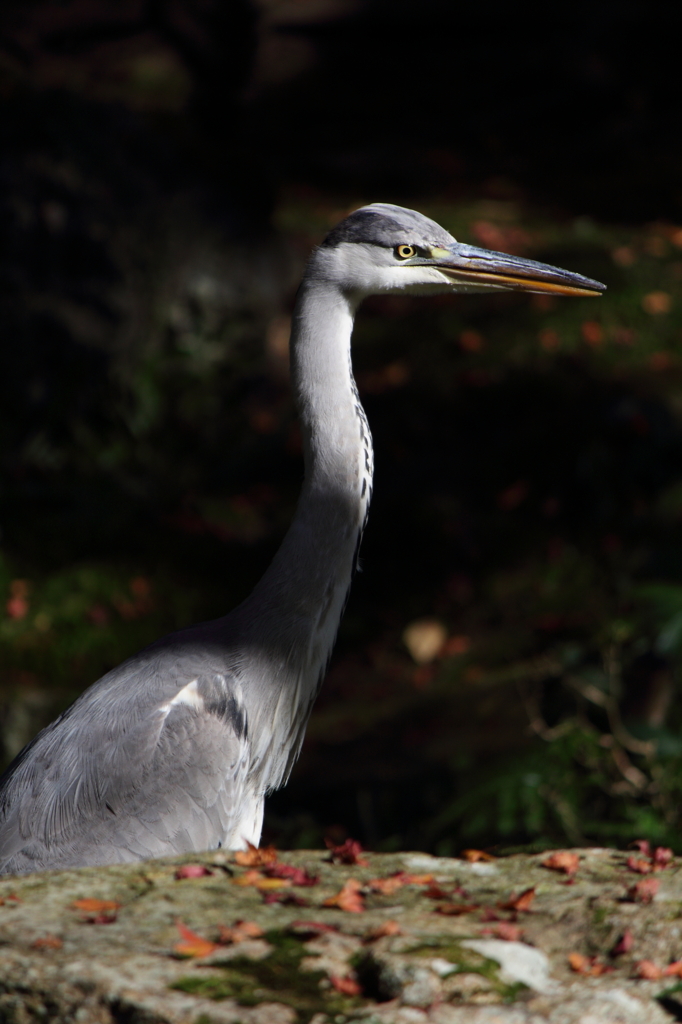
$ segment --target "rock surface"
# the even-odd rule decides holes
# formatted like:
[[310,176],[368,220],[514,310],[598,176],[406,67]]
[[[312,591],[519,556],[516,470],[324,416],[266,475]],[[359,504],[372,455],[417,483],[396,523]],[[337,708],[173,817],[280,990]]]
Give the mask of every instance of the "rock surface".
[[676,860],[659,872],[636,873],[624,852],[593,849],[577,851],[580,866],[571,875],[542,866],[548,855],[526,854],[475,862],[416,854],[361,854],[364,863],[331,864],[328,852],[302,851],[281,854],[280,863],[238,865],[233,854],[215,853],[197,857],[0,879],[0,1022],[23,1024],[40,1021],[115,1024],[327,1024],[575,1024],[659,1024],[682,1019],[682,973],[668,966],[682,957],[682,873]]

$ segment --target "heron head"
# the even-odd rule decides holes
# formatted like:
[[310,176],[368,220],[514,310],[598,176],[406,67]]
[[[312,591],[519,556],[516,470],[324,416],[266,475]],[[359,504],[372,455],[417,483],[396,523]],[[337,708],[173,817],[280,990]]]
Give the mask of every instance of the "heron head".
[[413,210],[387,204],[376,203],[358,209],[338,224],[327,236],[315,255],[311,268],[312,276],[331,280],[344,291],[359,296],[388,292],[425,294],[442,292],[521,291],[563,295],[596,296],[606,289],[604,285],[581,275],[531,260],[475,247],[457,242],[452,235],[434,221]]

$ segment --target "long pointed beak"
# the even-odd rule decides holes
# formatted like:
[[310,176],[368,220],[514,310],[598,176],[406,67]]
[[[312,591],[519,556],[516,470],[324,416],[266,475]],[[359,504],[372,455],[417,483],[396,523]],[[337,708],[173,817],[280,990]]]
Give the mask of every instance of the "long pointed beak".
[[546,293],[575,296],[599,296],[607,287],[603,284],[578,274],[535,261],[459,243],[446,248],[432,250],[433,265],[454,284],[473,289],[517,290],[534,293]]

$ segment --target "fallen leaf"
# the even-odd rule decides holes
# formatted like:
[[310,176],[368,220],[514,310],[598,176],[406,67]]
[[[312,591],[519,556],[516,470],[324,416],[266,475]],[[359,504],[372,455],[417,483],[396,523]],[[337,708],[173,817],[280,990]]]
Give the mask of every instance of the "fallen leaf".
[[661,978],[664,973],[662,969],[651,960],[640,960],[635,966],[636,976],[643,979],[650,980],[657,980]]
[[37,938],[30,946],[35,949],[53,949],[57,950],[63,948],[63,940],[51,934],[50,934]]
[[502,921],[491,928],[482,929],[482,934],[489,934],[499,939],[507,941],[520,941],[524,931],[517,925],[506,921]]
[[331,975],[330,980],[332,987],[337,991],[345,995],[356,996],[360,995],[362,991],[361,987],[357,981],[352,976],[340,977],[335,975]]
[[447,639],[447,631],[441,622],[433,619],[424,619],[414,621],[405,628],[402,638],[414,662],[419,665],[426,665],[433,661],[439,654]]
[[655,850],[652,858],[654,870],[662,870],[671,865],[673,858],[673,852],[670,848],[658,847]]
[[667,976],[677,976],[682,977],[682,960],[678,960],[670,964],[664,969],[663,974]]
[[305,920],[294,920],[289,926],[289,930],[299,934],[303,934],[316,935],[339,931],[338,926],[324,922]]
[[580,974],[594,977],[598,977],[604,974],[612,972],[614,968],[598,963],[596,955],[589,957],[579,953],[571,953],[568,958],[571,969],[575,972]]
[[212,953],[219,948],[219,944],[209,941],[203,938],[183,924],[180,920],[176,920],[176,926],[183,938],[183,941],[178,943],[173,947],[176,954],[182,957],[204,957]]
[[448,916],[457,916],[476,911],[479,909],[479,905],[473,904],[442,903],[435,908],[435,912]]
[[254,887],[262,891],[274,890],[289,887],[292,883],[288,878],[273,878],[267,877],[259,871],[253,869],[245,872],[232,880],[233,884],[245,887]]
[[405,885],[410,885],[429,886],[434,884],[434,876],[431,874],[411,874],[403,872],[398,872],[396,877],[400,877]]
[[494,856],[484,851],[475,849],[466,849],[461,852],[460,857],[468,862],[473,863],[481,861],[486,862],[491,862],[496,859]]
[[117,913],[122,905],[115,901],[94,899],[94,897],[73,901],[72,907],[81,913],[82,920],[92,924],[103,924],[114,923],[117,918]]
[[507,901],[498,903],[498,906],[502,909],[520,912],[528,912],[531,904],[535,897],[535,886],[522,891],[518,896],[513,896]]
[[651,851],[650,844],[648,840],[635,840],[629,844],[630,847],[634,847],[642,854],[647,857],[651,857]]
[[186,864],[177,869],[174,876],[177,880],[183,879],[204,877],[207,876],[212,876],[214,872],[203,865],[197,864]]
[[360,883],[351,877],[337,894],[323,901],[323,906],[337,907],[345,911],[353,913],[360,913],[365,909],[362,895],[360,891],[362,887]]
[[270,877],[288,879],[293,885],[300,886],[313,886],[319,883],[319,876],[311,876],[303,869],[280,863],[276,863],[266,868],[266,874]]
[[579,856],[575,853],[567,851],[559,851],[552,854],[542,862],[542,866],[549,869],[559,871],[571,876],[577,872],[580,863]]
[[647,874],[652,872],[653,868],[652,864],[650,861],[632,856],[627,859],[626,866],[630,871],[642,874]]
[[256,867],[265,866],[273,864],[277,861],[277,852],[273,846],[259,848],[247,842],[247,850],[243,851],[237,851],[234,856],[236,864],[246,867]]
[[364,942],[372,942],[384,937],[399,935],[404,934],[399,924],[393,920],[388,920],[381,925],[368,931],[364,937]]
[[384,895],[390,895],[400,889],[405,885],[404,881],[398,876],[372,879],[367,884],[372,891],[378,892]]
[[363,851],[361,844],[356,840],[350,838],[338,846],[328,839],[324,841],[330,851],[330,861],[333,863],[341,863],[351,865],[368,866],[368,861],[360,856]]
[[436,884],[432,884],[424,891],[424,896],[431,899],[446,899],[453,894],[449,893],[440,886]]
[[625,931],[610,951],[610,955],[614,957],[628,953],[632,948],[634,941],[632,933],[628,928]]
[[499,914],[493,909],[489,907],[484,907],[482,912],[481,919],[484,922],[497,921],[501,920]]
[[239,920],[231,927],[220,926],[218,943],[222,945],[237,944],[248,939],[261,937],[264,933],[262,929],[254,922]]
[[646,903],[651,903],[658,891],[659,883],[657,879],[653,878],[644,878],[628,889],[628,895],[633,902]]

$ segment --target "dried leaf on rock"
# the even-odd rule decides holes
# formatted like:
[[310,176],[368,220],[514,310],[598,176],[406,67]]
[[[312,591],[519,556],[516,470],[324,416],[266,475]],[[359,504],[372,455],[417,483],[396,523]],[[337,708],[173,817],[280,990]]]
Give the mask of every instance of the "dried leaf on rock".
[[507,901],[498,903],[498,906],[502,909],[520,912],[529,912],[530,906],[535,897],[535,886],[522,891],[518,896],[513,896]]
[[469,904],[443,903],[435,908],[435,912],[448,916],[458,916],[476,911],[479,909],[479,905],[473,904]]
[[115,901],[90,898],[84,898],[73,902],[72,907],[80,912],[83,920],[88,923],[97,924],[103,924],[114,923],[117,918],[117,912],[121,908],[121,904]]
[[553,853],[542,862],[542,866],[549,869],[559,871],[571,876],[577,872],[580,863],[579,856],[575,853],[568,851],[558,851]]
[[654,870],[662,870],[671,865],[673,858],[673,852],[671,848],[657,847],[654,852],[652,859]]
[[588,956],[578,953],[571,953],[568,958],[571,969],[577,973],[593,977],[598,977],[606,973],[609,973],[614,969],[603,964],[598,963],[596,956]]
[[337,907],[345,911],[353,913],[361,913],[365,908],[363,898],[360,891],[362,887],[360,883],[351,877],[337,894],[323,901],[323,906]]
[[468,862],[473,863],[481,861],[486,862],[491,862],[496,859],[494,856],[484,851],[475,849],[466,849],[461,852],[460,857]]
[[332,987],[337,991],[345,995],[352,996],[357,996],[361,994],[362,990],[358,982],[352,976],[340,977],[335,975],[331,975],[330,980]]
[[237,877],[232,880],[233,884],[245,887],[254,887],[262,891],[275,890],[290,887],[292,883],[288,878],[274,878],[266,877],[262,872],[252,869]]
[[304,907],[309,905],[307,900],[297,895],[289,890],[284,891],[270,892],[262,892],[264,904],[272,904],[279,903],[285,905]]
[[394,875],[388,877],[372,879],[367,883],[370,889],[385,895],[390,895],[400,889],[406,884],[399,875]]
[[266,868],[265,873],[270,877],[288,879],[292,885],[301,886],[313,886],[319,883],[319,876],[311,876],[304,869],[289,865],[280,863],[276,863]]
[[631,856],[627,859],[626,866],[630,871],[642,874],[647,874],[652,872],[653,866],[649,860],[645,860],[641,858]]
[[610,956],[619,956],[628,953],[632,948],[634,940],[631,930],[627,928],[611,950]]
[[647,857],[651,857],[651,849],[650,844],[648,840],[635,840],[629,844],[630,847],[634,847],[636,849],[642,854]]
[[37,938],[31,943],[31,947],[35,949],[52,949],[57,950],[63,948],[63,943],[62,939],[49,933],[48,935]]
[[642,879],[628,889],[628,897],[635,902],[644,903],[651,903],[658,891],[659,883],[657,879],[651,877]]
[[522,941],[523,930],[517,925],[507,921],[502,921],[491,928],[482,929],[482,934],[489,934],[499,939],[507,941]]
[[636,976],[646,980],[657,980],[664,976],[663,969],[650,960],[645,959],[638,962],[635,967]]
[[205,866],[200,864],[187,864],[179,867],[176,871],[174,876],[177,880],[202,877],[211,876],[215,873]]
[[305,920],[294,920],[289,926],[289,930],[299,935],[316,935],[339,931],[338,926],[324,922]]
[[246,867],[259,867],[274,864],[277,860],[277,852],[273,846],[259,848],[248,842],[246,851],[237,851],[234,856],[235,861],[238,865]]
[[326,839],[325,843],[330,852],[330,861],[333,863],[339,863],[351,865],[368,866],[368,861],[360,856],[363,851],[361,844],[356,840],[349,838],[344,843],[337,845]]
[[393,920],[388,920],[381,925],[368,931],[365,935],[364,942],[372,942],[384,937],[388,937],[403,934],[403,931],[398,923]]
[[218,943],[222,945],[233,944],[237,944],[248,939],[261,937],[264,933],[262,929],[254,922],[239,920],[232,927],[220,926]]
[[176,926],[183,938],[183,941],[178,943],[173,947],[176,954],[180,956],[189,958],[202,957],[209,955],[219,948],[219,944],[209,941],[203,938],[183,924],[180,920],[176,920]]
[[682,977],[682,960],[678,960],[673,962],[666,967],[662,973],[666,976],[675,976]]

